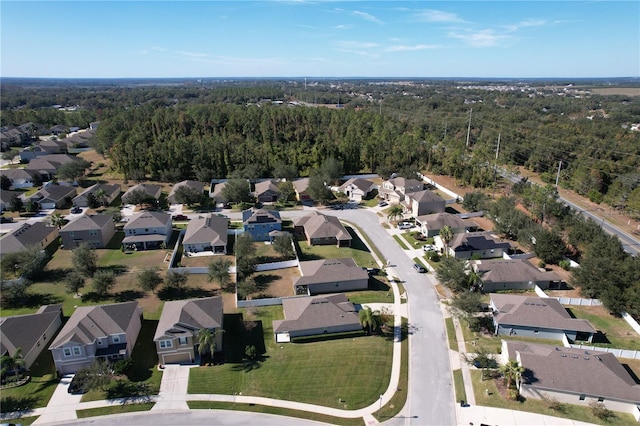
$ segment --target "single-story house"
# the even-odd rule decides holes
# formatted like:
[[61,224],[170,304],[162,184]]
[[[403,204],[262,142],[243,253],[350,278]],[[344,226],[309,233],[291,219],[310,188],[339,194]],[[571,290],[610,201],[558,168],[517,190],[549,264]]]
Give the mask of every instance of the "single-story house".
[[[508,242],[501,242],[490,233],[486,231],[454,234],[453,238],[449,243],[448,250],[450,256],[461,259],[467,259],[478,258],[482,259],[493,258],[502,258],[505,253],[512,247]],[[439,247],[444,247],[444,244],[439,236],[435,238]]]
[[8,355],[13,357],[18,349],[21,349],[22,357],[25,362],[25,368],[29,369],[43,350],[47,348],[48,343],[56,334],[62,323],[62,305],[58,304],[56,305],[47,305],[41,306],[35,314],[20,315],[0,318],[0,356]]
[[4,175],[10,180],[11,184],[10,190],[11,189],[30,188],[34,186],[33,181],[39,173],[24,169],[4,169],[0,171],[0,175]]
[[75,158],[66,154],[51,154],[49,155],[37,157],[30,161],[25,167],[26,170],[39,174],[43,180],[51,180],[55,175],[60,166],[76,160]]
[[553,298],[542,298],[509,294],[491,293],[490,298],[490,307],[493,312],[493,321],[496,335],[515,335],[526,337],[561,340],[565,334],[570,340],[585,340],[591,342],[596,331],[588,320],[572,318],[558,300]]
[[185,253],[189,253],[207,251],[223,254],[227,253],[228,231],[229,219],[225,217],[210,214],[208,215],[199,217],[190,221],[188,225],[182,242]]
[[50,153],[45,150],[39,146],[34,146],[30,147],[27,147],[20,151],[19,156],[20,162],[23,163],[28,162],[38,157],[49,155]]
[[141,191],[150,197],[155,198],[153,199],[158,200],[161,196],[162,188],[160,185],[148,184],[144,183],[140,183],[131,187],[124,193],[122,197],[123,203],[129,204],[127,200],[134,192]]
[[52,126],[49,130],[50,133],[56,135],[58,135],[62,133],[68,133],[69,131],[69,127],[65,125],[59,124]]
[[311,198],[307,191],[309,184],[309,178],[300,178],[292,181],[296,195],[297,201],[306,201],[311,200]]
[[272,203],[277,201],[280,194],[278,182],[274,180],[266,180],[255,183],[254,190],[252,194],[255,198],[257,203]]
[[86,242],[91,248],[105,248],[116,233],[115,224],[112,215],[100,214],[95,215],[84,215],[77,217],[64,226],[59,232],[64,249],[73,249]]
[[214,199],[217,204],[227,204],[228,200],[226,198],[223,194],[223,190],[226,185],[226,181],[222,182],[216,182],[212,180],[210,186],[209,194],[209,198]]
[[422,182],[415,179],[409,179],[402,177],[395,177],[383,182],[383,183],[379,190],[379,197],[391,203],[399,203],[404,200],[406,194],[421,191],[425,188]]
[[0,212],[7,210],[10,210],[12,201],[14,197],[18,197],[23,193],[19,191],[13,191],[0,189]]
[[[223,329],[223,305],[221,296],[194,299],[170,301],[165,302],[153,339],[155,343],[160,364],[179,363],[194,363],[199,355],[199,344],[197,336],[200,329],[208,329],[214,332]],[[215,337],[215,351],[222,351],[223,333],[218,333]]]
[[[84,190],[72,200],[73,205],[80,207],[89,207],[89,199],[92,195],[98,203],[104,205],[109,205],[121,194],[121,188],[119,184],[105,184],[99,183],[89,187]],[[103,194],[100,198],[95,194]]]
[[170,204],[177,204],[175,195],[177,190],[181,187],[186,187],[198,192],[198,193],[203,194],[204,192],[204,183],[198,181],[192,180],[185,180],[175,184],[171,189],[167,199]]
[[136,301],[122,303],[77,307],[67,322],[49,347],[53,357],[56,369],[60,375],[72,374],[88,366],[97,359],[104,359],[114,361],[130,357],[141,329],[142,310]]
[[125,248],[133,247],[137,250],[155,249],[167,244],[172,236],[172,219],[170,215],[163,212],[151,211],[146,211],[134,215],[124,226],[125,237],[122,242]]
[[579,405],[587,407],[594,402],[602,403],[610,410],[632,414],[640,422],[640,386],[613,354],[605,352],[521,342],[503,340],[501,353],[504,361],[516,361],[525,370],[517,384],[522,397],[538,399],[552,398],[562,403]]
[[373,182],[369,180],[361,178],[356,177],[348,180],[339,187],[338,190],[343,193],[349,198],[356,201],[361,201],[370,198],[371,192],[377,189],[377,185]]
[[282,230],[282,222],[279,211],[271,210],[252,208],[243,211],[242,216],[244,231],[249,233],[252,237],[254,241],[270,241],[269,232],[276,230]]
[[24,223],[9,233],[3,236],[0,240],[0,254],[12,253],[22,251],[30,247],[35,246],[44,249],[57,239],[59,234],[58,229],[43,222],[35,222],[33,223]]
[[364,269],[358,266],[352,258],[337,258],[335,259],[323,259],[299,262],[299,269],[302,276],[293,278],[294,293],[298,295],[304,294],[311,295],[328,293],[368,289],[369,273]]
[[551,287],[557,288],[561,280],[556,274],[550,271],[541,270],[530,263],[529,261],[521,259],[495,259],[493,260],[482,260],[472,261],[472,268],[479,276],[481,283],[481,288],[484,293],[490,293],[502,290],[532,290],[537,286],[543,289],[547,289]]
[[449,226],[454,234],[464,233],[471,228],[478,227],[474,223],[461,218],[457,215],[445,212],[424,215],[420,215],[416,217],[416,223],[423,235],[430,238],[439,235],[441,229],[445,226]]
[[67,154],[67,146],[64,142],[53,139],[47,139],[45,140],[38,141],[38,145],[34,148],[38,148],[42,151],[48,154]]
[[76,188],[74,186],[66,185],[50,184],[30,196],[26,197],[26,199],[37,202],[42,209],[60,209],[70,205],[77,192]]
[[352,237],[337,217],[324,215],[316,210],[310,214],[294,221],[295,232],[305,235],[307,241],[309,245],[336,245],[340,247],[350,247],[352,239]]
[[328,295],[295,297],[283,299],[282,302],[285,319],[272,321],[275,337],[277,343],[290,342],[292,338],[298,337],[330,334],[362,330],[358,315],[354,306],[344,294],[332,294]]
[[441,213],[445,211],[445,207],[446,201],[435,193],[429,190],[422,190],[415,192],[407,193],[403,202],[403,207],[406,213],[407,213],[414,217],[424,215],[435,213]]

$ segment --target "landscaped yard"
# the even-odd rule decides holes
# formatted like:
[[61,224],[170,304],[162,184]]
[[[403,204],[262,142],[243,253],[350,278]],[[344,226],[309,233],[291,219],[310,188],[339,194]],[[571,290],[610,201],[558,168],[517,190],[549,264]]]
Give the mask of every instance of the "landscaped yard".
[[[275,344],[271,320],[283,318],[282,306],[255,308],[248,315],[262,323],[262,333],[242,333],[243,328],[239,316],[225,318],[225,352],[227,364],[191,369],[188,393],[209,393],[254,395],[289,400],[293,400],[346,409],[357,409],[375,402],[387,387],[390,376],[392,345],[392,339],[384,337],[363,337],[298,344]],[[259,350],[263,347],[265,351],[260,360],[252,362],[240,360],[247,344],[253,344]]]
[[378,266],[366,245],[360,239],[350,226],[345,226],[352,238],[351,247],[338,247],[334,245],[317,245],[311,246],[305,241],[298,241],[300,257],[301,261],[321,259],[342,258],[353,258],[358,266],[372,268]]
[[640,337],[623,318],[611,315],[603,306],[571,306],[566,309],[577,318],[585,319],[589,320],[593,327],[601,333],[596,337],[601,337],[601,339],[595,338],[593,344],[597,346],[635,350],[640,350]]

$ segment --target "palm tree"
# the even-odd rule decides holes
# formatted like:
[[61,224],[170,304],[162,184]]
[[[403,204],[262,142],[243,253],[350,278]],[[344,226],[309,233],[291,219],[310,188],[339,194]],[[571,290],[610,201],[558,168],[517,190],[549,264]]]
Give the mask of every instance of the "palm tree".
[[517,384],[521,376],[524,372],[524,367],[520,366],[518,362],[514,360],[511,360],[506,363],[502,365],[500,369],[505,378],[507,382],[507,389],[512,389],[515,383]]
[[389,208],[387,216],[387,221],[389,222],[390,221],[397,220],[398,217],[402,217],[404,211],[402,206],[398,204],[396,204]]
[[65,222],[65,218],[59,213],[54,213],[50,215],[48,220],[51,225],[55,227],[59,230],[64,226]]
[[359,321],[363,328],[367,328],[370,335],[382,324],[382,319],[379,311],[372,311],[370,307],[366,307],[361,309],[359,313]]
[[100,206],[102,206],[106,205],[106,193],[104,189],[102,188],[100,188],[95,191],[94,195]]
[[204,352],[209,352],[212,354],[217,350],[216,339],[217,336],[225,330],[219,329],[215,331],[211,329],[204,328],[200,329],[197,335],[199,345],[198,350],[201,356]]
[[10,372],[16,376],[16,380],[19,380],[21,375],[19,369],[25,365],[25,361],[22,356],[22,349],[18,347],[12,356],[8,354],[1,357],[0,360],[0,365],[1,367],[0,374],[2,377],[6,376]]
[[443,242],[445,251],[445,255],[448,257],[449,253],[448,252],[449,244],[453,238],[453,232],[452,228],[448,225],[446,225],[441,228],[439,235]]

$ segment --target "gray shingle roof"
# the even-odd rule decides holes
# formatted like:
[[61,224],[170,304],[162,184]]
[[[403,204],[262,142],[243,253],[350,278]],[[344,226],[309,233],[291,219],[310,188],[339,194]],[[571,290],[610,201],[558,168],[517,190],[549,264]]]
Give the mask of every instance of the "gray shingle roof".
[[58,348],[69,342],[73,342],[84,345],[92,344],[96,339],[109,336],[115,334],[124,334],[135,315],[138,315],[138,305],[136,301],[120,303],[106,305],[86,306],[77,307],[54,341],[50,344],[50,349]]
[[154,336],[154,340],[160,340],[165,336],[196,332],[201,329],[218,329],[222,327],[223,321],[223,308],[222,297],[217,296],[205,298],[173,301],[166,302],[163,308],[161,316]]
[[37,200],[39,199],[52,201],[57,202],[64,200],[67,196],[73,198],[76,194],[76,188],[72,186],[61,185],[53,184],[54,185],[49,185],[38,191],[28,198]]
[[198,181],[190,180],[185,180],[175,184],[171,189],[169,194],[167,198],[170,203],[175,203],[175,194],[177,190],[181,187],[187,187],[195,190],[201,193],[205,192],[204,191],[204,183]]
[[560,281],[560,279],[555,273],[548,271],[541,271],[526,260],[516,259],[511,259],[507,260],[489,260],[476,261],[474,269],[479,273],[483,282],[488,283],[516,282],[537,281]]
[[526,384],[535,388],[559,391],[620,400],[640,404],[640,387],[633,379],[613,354],[595,351],[512,341],[506,341],[509,359],[516,360],[516,353],[520,354],[521,366],[527,370],[523,376]]
[[228,235],[227,235],[229,220],[228,218],[210,214],[206,216],[197,218],[190,221],[187,227],[183,241],[183,244],[191,244],[210,243],[213,245],[226,245],[228,240]]
[[273,321],[274,332],[277,333],[308,330],[326,327],[332,327],[344,325],[359,325],[359,318],[354,306],[347,298],[344,294],[332,294],[334,295],[312,296],[299,297],[283,299],[282,303],[285,316],[285,320],[277,320]]
[[141,190],[148,194],[156,199],[160,199],[162,187],[159,185],[141,183],[136,185],[135,185],[130,188],[123,194],[123,198],[125,198],[131,193],[135,191]]
[[343,192],[347,187],[351,185],[356,187],[364,193],[368,193],[372,188],[373,182],[366,179],[360,178],[352,178],[343,183],[338,189]]
[[113,221],[113,216],[104,214],[97,214],[95,215],[83,215],[78,217],[71,221],[60,230],[62,232],[74,231],[97,230],[101,230],[108,222]]
[[54,227],[52,227],[43,222],[36,222],[31,224],[25,223],[20,226],[10,233],[4,236],[0,240],[0,253],[8,253],[21,251],[31,246],[40,244],[44,240],[52,233],[56,233],[59,231]]
[[161,227],[165,227],[169,221],[171,223],[171,216],[167,213],[155,211],[145,211],[135,215],[125,224],[124,229],[154,228]]
[[309,239],[318,238],[325,238],[334,237],[340,241],[349,240],[353,239],[337,217],[333,216],[327,216],[314,210],[314,212],[295,221],[295,226],[299,226],[304,227],[305,233]]
[[449,226],[454,229],[470,227],[475,225],[466,220],[462,219],[454,214],[444,212],[442,213],[436,213],[427,215],[423,215],[416,217],[416,221],[426,225],[428,229],[432,229],[434,230],[441,229],[445,226]]
[[336,259],[324,259],[300,262],[299,266],[302,276],[294,279],[294,285],[308,285],[336,281],[344,281],[368,279],[368,275],[367,271],[356,265],[355,261],[351,258],[340,258]]
[[[0,318],[0,356],[6,352],[13,356],[17,348],[21,348],[23,356],[33,347],[37,341],[41,339],[44,333],[57,317],[62,316],[62,305],[48,305],[41,307],[37,313],[33,314],[4,317]],[[53,336],[46,336],[49,339]]]
[[484,250],[501,248],[506,249],[510,248],[510,244],[507,242],[501,242],[493,237],[489,232],[471,232],[467,233],[461,233],[455,234],[449,245],[450,248],[458,252],[476,250]]
[[280,213],[275,210],[271,210],[251,208],[242,212],[243,224],[256,223],[281,223]]

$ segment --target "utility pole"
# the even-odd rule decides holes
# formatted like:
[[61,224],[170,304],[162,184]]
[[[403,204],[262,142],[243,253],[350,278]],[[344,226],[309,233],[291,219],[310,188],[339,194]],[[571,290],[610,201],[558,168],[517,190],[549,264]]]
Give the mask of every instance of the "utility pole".
[[499,154],[500,142],[501,135],[499,132],[497,143],[495,160],[494,165],[494,177],[493,190],[492,199],[495,194],[496,185],[497,181],[497,163]]
[[560,160],[558,170],[556,179],[555,183],[556,189],[558,186],[560,175],[561,168],[562,164],[562,160]]
[[471,123],[472,109],[470,109],[469,114],[469,118],[467,134],[466,141],[466,147],[469,147],[470,131]]

